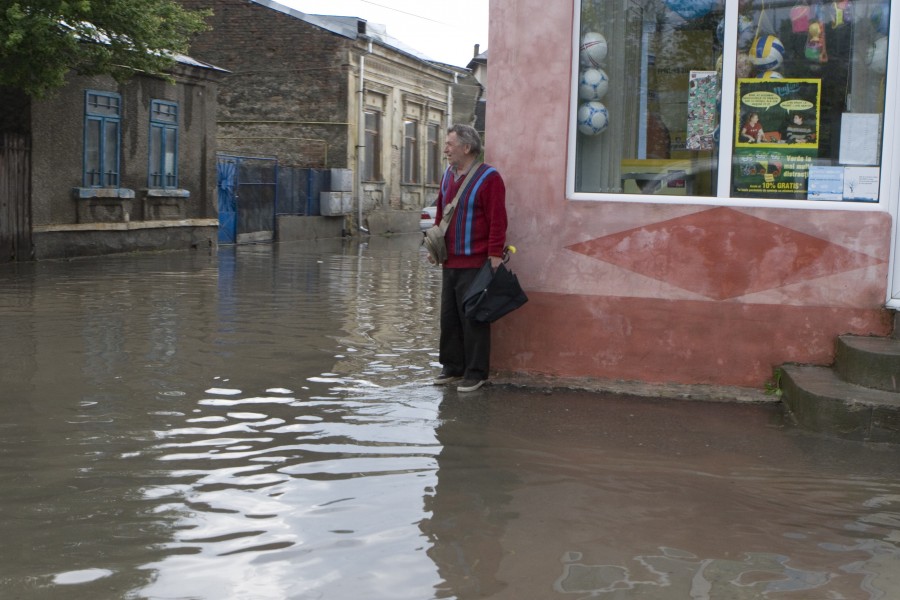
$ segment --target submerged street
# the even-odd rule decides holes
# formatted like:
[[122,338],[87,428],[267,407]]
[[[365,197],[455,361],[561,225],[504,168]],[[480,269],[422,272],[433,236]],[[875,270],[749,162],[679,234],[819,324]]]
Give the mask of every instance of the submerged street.
[[368,240],[223,247],[211,252],[172,252],[0,265],[0,513],[0,599],[358,600],[497,599],[723,600],[772,599],[884,600],[900,597],[900,447],[846,442],[797,430],[784,423],[779,406],[645,399],[607,394],[489,385],[469,395],[430,384],[436,373],[440,271],[427,263],[418,235]]

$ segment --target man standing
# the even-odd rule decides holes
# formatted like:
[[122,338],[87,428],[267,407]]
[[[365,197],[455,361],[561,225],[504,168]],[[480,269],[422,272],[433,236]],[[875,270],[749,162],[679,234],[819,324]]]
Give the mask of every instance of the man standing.
[[471,392],[479,389],[488,380],[490,352],[490,325],[465,318],[463,306],[463,297],[481,267],[489,260],[495,270],[501,263],[506,241],[507,218],[505,204],[505,186],[498,170],[478,160],[482,150],[480,136],[472,126],[457,124],[449,129],[444,149],[449,165],[443,176],[437,201],[436,223],[440,224],[446,206],[460,194],[446,233],[447,258],[443,265],[440,324],[439,360],[444,368],[434,382],[438,386],[461,380],[456,388],[460,392]]

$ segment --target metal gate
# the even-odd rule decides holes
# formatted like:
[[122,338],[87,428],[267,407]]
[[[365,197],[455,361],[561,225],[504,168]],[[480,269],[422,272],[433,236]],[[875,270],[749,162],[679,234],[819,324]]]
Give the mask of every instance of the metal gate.
[[15,260],[29,260],[32,255],[31,220],[31,163],[30,136],[21,134],[9,133],[0,133],[0,262],[7,262]]
[[251,157],[217,154],[217,169],[219,224],[219,244],[226,244],[262,242],[271,242],[274,238],[277,191],[278,163],[276,158]]

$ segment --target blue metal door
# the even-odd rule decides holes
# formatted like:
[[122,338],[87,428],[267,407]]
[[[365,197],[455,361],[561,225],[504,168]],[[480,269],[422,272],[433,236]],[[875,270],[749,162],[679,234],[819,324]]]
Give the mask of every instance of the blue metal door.
[[235,193],[237,186],[236,178],[237,174],[237,160],[231,157],[226,158],[220,157],[217,162],[218,205],[219,223],[218,243],[223,244],[236,244],[237,232],[237,199]]

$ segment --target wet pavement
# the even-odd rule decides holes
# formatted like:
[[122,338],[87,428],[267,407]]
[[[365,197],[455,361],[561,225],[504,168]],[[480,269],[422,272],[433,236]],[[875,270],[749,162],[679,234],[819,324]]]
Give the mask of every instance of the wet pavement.
[[358,243],[340,241],[219,248],[219,252],[148,254],[0,266],[0,493],[0,599],[98,600],[127,598],[245,600],[490,598],[497,599],[883,599],[900,598],[900,447],[838,441],[787,427],[776,404],[692,402],[495,384],[469,395],[434,386],[440,273],[425,261],[416,235]]

